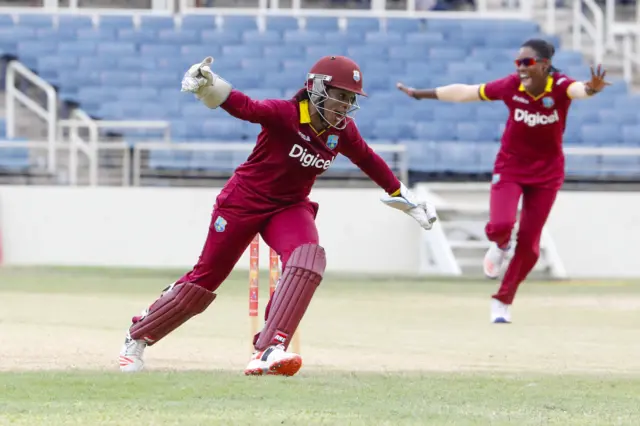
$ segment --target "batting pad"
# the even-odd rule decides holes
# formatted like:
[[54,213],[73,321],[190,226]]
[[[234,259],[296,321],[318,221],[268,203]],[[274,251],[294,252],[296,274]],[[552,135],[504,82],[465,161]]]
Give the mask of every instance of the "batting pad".
[[137,322],[130,327],[130,336],[136,340],[145,340],[148,346],[152,346],[164,337],[194,316],[203,312],[216,298],[216,294],[195,284],[189,283],[176,284],[167,291],[155,302],[150,307],[147,314]]
[[263,350],[272,345],[283,344],[286,350],[290,341],[306,311],[316,290],[322,279],[326,266],[326,258],[324,249],[320,246],[313,244],[304,244],[295,249],[289,259],[275,292],[267,321],[255,345],[256,350]]

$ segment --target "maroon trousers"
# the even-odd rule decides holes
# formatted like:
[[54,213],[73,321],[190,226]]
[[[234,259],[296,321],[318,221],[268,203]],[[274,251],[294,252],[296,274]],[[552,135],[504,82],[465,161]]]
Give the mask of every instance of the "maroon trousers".
[[516,221],[519,199],[523,196],[523,201],[515,252],[506,272],[499,290],[492,297],[506,304],[512,303],[521,282],[526,278],[537,262],[540,252],[540,242],[542,231],[556,198],[557,190],[548,188],[520,184],[507,181],[500,181],[492,185],[490,196],[490,217],[485,229],[488,239],[496,243],[501,247],[505,247],[509,241]]
[[237,185],[220,194],[216,202],[206,240],[198,261],[192,270],[179,279],[177,283],[190,282],[212,291],[216,290],[229,275],[256,234],[260,234],[265,243],[277,252],[281,260],[283,271],[292,252],[299,246],[306,243],[319,244],[319,238],[315,222],[318,204],[306,201],[279,208],[267,208],[251,202],[253,195]]

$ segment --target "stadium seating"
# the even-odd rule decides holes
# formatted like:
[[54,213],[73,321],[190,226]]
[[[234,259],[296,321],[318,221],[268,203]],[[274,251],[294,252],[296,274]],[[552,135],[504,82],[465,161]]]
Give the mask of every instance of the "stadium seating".
[[[130,17],[102,16],[95,23],[87,16],[60,16],[60,22],[48,15],[22,15],[13,20],[0,15],[0,55],[13,55],[57,87],[62,99],[74,102],[95,118],[112,120],[133,119],[159,119],[172,121],[172,138],[181,144],[196,141],[254,141],[260,126],[235,120],[220,110],[207,110],[189,94],[180,93],[180,81],[185,68],[210,54],[216,58],[214,69],[237,87],[256,99],[289,97],[300,87],[309,68],[322,54],[348,54],[361,64],[368,98],[363,99],[355,118],[362,133],[372,143],[403,143],[410,147],[410,168],[416,172],[489,173],[508,111],[500,102],[450,105],[409,99],[394,88],[397,81],[416,86],[434,86],[456,82],[480,83],[512,73],[514,50],[528,37],[539,36],[559,44],[558,38],[542,35],[536,22],[512,20],[440,20],[349,18],[345,29],[335,18],[310,18],[305,21],[290,17],[268,17],[262,30],[253,16],[230,16],[217,20],[211,16],[197,15],[180,18],[143,16],[138,26]],[[569,117],[565,141],[571,146],[639,145],[640,130],[640,96],[631,96],[626,85],[618,82],[590,101],[576,101]],[[151,166],[170,169],[195,168],[227,169],[242,161],[247,154],[167,152],[152,152]],[[575,78],[585,78],[590,71],[579,52],[558,49],[554,64]],[[607,163],[595,157],[568,162],[570,168],[596,163],[595,174],[618,170],[622,162]],[[160,136],[152,132],[131,131],[124,134],[134,143],[138,138]],[[350,167],[338,161],[335,167]]]
[[[0,149],[0,174],[4,171],[14,172],[28,169],[30,165],[29,158],[29,152],[27,148],[19,147],[12,148],[4,148]],[[0,140],[24,141],[25,140],[20,138],[12,139],[6,139],[6,123],[4,119],[0,119]]]

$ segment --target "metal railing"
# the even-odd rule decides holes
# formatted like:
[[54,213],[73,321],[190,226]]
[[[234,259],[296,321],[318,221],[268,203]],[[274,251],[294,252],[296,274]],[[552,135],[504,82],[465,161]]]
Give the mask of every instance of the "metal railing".
[[[602,10],[594,0],[575,0],[573,3],[573,21],[572,38],[574,50],[583,51],[584,47],[582,43],[582,31],[583,29],[593,43],[594,49],[594,61],[597,63],[602,63],[604,55],[605,34],[604,23],[604,15]],[[592,23],[582,10],[585,5],[590,10],[594,18]]]
[[[251,152],[256,145],[248,143],[207,143],[209,142],[179,144],[156,142],[142,142],[133,145],[133,157],[132,161],[133,169],[133,186],[140,186],[142,174],[142,152],[147,151],[159,150],[174,151],[197,152]],[[399,163],[399,174],[401,179],[406,182],[408,181],[408,166],[407,149],[405,145],[378,144],[372,144],[368,145],[377,153],[394,153],[399,154],[400,158]]]
[[[7,65],[5,90],[6,92],[6,133],[8,138],[12,138],[16,137],[16,104],[18,102],[33,112],[47,123],[48,158],[47,165],[47,169],[49,173],[54,173],[56,169],[55,143],[57,134],[56,130],[57,122],[57,95],[55,90],[52,86],[21,63],[17,61],[12,61]],[[17,76],[25,79],[35,86],[44,91],[46,95],[46,109],[16,87],[16,82]]]

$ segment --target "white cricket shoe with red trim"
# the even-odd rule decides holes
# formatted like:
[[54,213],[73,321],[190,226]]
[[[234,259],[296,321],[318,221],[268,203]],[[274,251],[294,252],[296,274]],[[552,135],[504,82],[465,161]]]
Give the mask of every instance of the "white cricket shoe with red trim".
[[298,372],[302,365],[302,357],[297,354],[284,351],[284,346],[280,345],[271,346],[264,350],[254,353],[248,365],[244,371],[245,375],[272,375],[293,376]]
[[491,279],[497,279],[502,272],[509,249],[508,248],[504,249],[499,248],[494,242],[492,244],[486,253],[483,262],[483,268],[485,276]]
[[143,356],[147,343],[143,340],[135,340],[131,338],[128,332],[119,355],[119,360],[120,370],[123,372],[138,372],[142,370],[144,366]]

